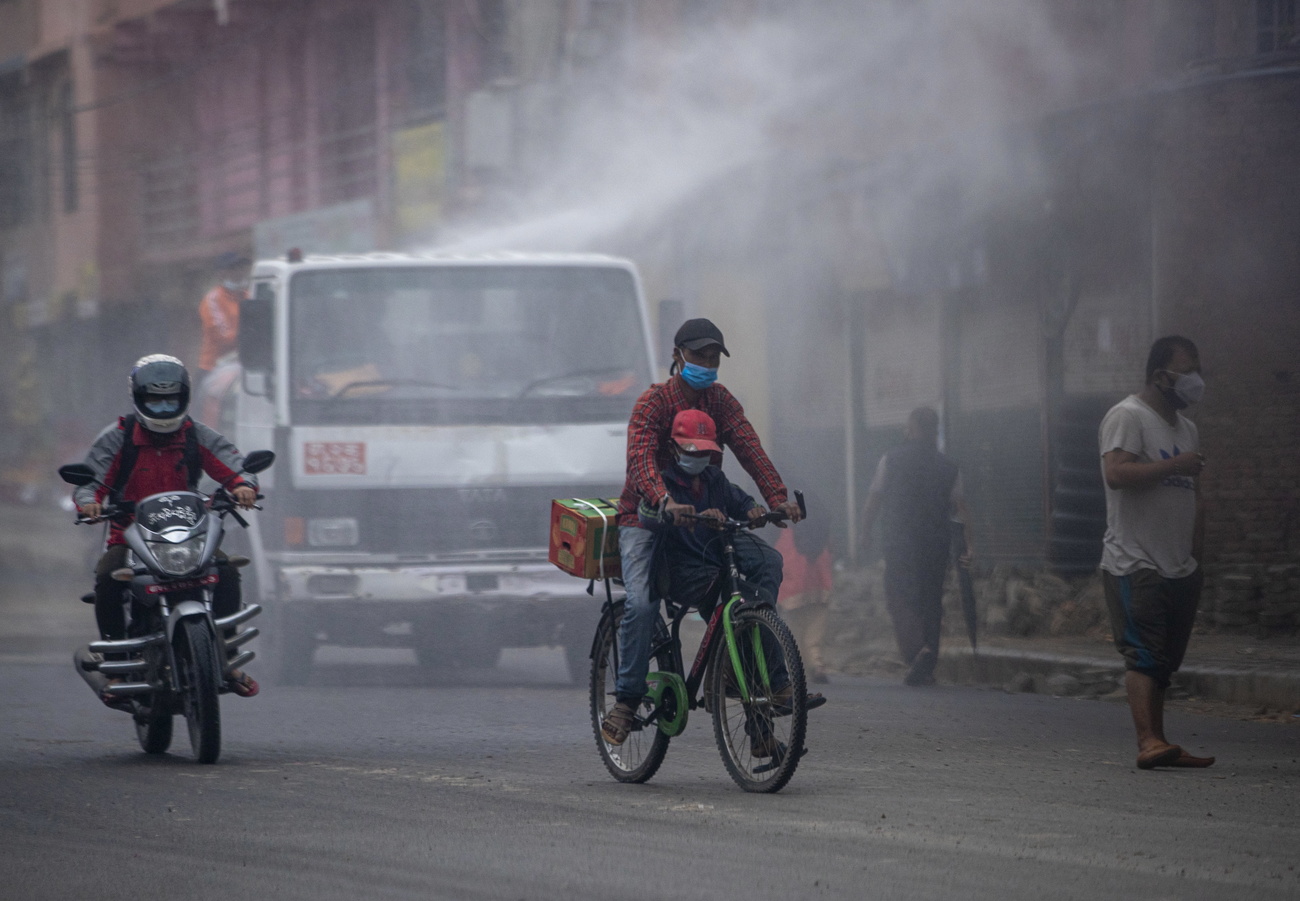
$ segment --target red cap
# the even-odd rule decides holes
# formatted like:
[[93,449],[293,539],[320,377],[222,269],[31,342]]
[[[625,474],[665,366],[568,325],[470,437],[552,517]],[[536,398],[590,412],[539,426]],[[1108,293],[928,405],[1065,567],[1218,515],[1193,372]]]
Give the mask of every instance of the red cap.
[[682,450],[692,453],[697,453],[706,451],[721,452],[721,448],[717,443],[717,432],[714,420],[704,411],[696,409],[689,409],[678,412],[673,421],[672,436]]

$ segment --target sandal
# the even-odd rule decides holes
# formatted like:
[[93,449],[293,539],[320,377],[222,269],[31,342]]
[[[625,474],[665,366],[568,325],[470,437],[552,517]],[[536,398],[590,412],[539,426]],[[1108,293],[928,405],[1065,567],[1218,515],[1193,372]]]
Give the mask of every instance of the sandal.
[[241,671],[236,675],[232,673],[226,682],[232,692],[241,697],[247,698],[252,697],[258,694],[260,690],[259,684],[246,673]]
[[608,744],[617,746],[625,742],[635,722],[635,712],[633,707],[625,702],[620,701],[615,704],[606,715],[601,725],[601,733],[603,738]]

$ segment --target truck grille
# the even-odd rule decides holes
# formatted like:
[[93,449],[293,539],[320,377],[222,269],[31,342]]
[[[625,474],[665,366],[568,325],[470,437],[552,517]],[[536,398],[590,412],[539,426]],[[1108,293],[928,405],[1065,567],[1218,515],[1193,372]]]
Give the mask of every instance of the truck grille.
[[[553,487],[414,489],[368,489],[305,491],[279,490],[270,493],[263,529],[266,544],[284,548],[284,529],[279,526],[284,517],[355,517],[359,523],[360,545],[332,550],[419,555],[459,553],[474,557],[502,548],[542,548],[548,545],[551,499],[559,497],[617,497],[622,486],[603,486],[566,489]],[[293,550],[312,550],[304,546]]]

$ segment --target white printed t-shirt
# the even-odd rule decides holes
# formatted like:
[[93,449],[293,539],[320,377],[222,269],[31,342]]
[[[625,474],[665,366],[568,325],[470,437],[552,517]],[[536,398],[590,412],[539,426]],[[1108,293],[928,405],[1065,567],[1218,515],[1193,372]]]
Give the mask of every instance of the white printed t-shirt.
[[[1196,483],[1192,477],[1172,475],[1147,488],[1106,489],[1107,525],[1100,568],[1119,577],[1141,569],[1153,569],[1166,578],[1180,578],[1192,574],[1198,566],[1192,552],[1196,512]],[[1120,449],[1135,454],[1140,462],[1153,462],[1199,449],[1198,431],[1194,423],[1178,413],[1174,426],[1134,394],[1107,411],[1099,430],[1101,454]]]

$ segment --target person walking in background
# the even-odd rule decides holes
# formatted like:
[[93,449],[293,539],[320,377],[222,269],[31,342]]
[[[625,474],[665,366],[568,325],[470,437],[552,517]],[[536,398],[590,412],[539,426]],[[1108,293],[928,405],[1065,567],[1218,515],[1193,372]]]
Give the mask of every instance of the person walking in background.
[[[778,605],[781,615],[794,633],[810,682],[823,684],[828,682],[822,651],[833,583],[832,558],[829,547],[829,520],[824,515],[815,515],[802,523],[798,529],[788,529],[780,532],[775,547],[784,560],[784,578],[779,592]],[[814,502],[812,510],[821,510]]]
[[219,282],[201,299],[199,312],[202,328],[202,339],[199,362],[200,378],[211,372],[221,358],[237,349],[240,303],[245,297],[250,260],[236,252],[226,252],[219,255],[213,265]]
[[1190,639],[1202,585],[1200,565],[1204,519],[1198,479],[1204,465],[1197,427],[1179,411],[1200,400],[1204,390],[1197,347],[1188,338],[1167,335],[1154,342],[1149,352],[1144,389],[1113,406],[1100,425],[1099,441],[1106,492],[1107,523],[1101,566],[1114,641],[1126,664],[1125,686],[1138,741],[1137,767],[1209,767],[1216,758],[1193,756],[1166,739],[1163,722],[1164,698],[1172,673],[1178,671]]
[[869,549],[876,520],[883,517],[883,542],[886,599],[902,661],[909,667],[903,682],[912,686],[933,685],[940,643],[943,586],[948,567],[952,537],[950,523],[955,514],[964,526],[967,551],[961,562],[969,564],[973,546],[969,515],[957,464],[938,450],[938,413],[931,407],[917,407],[908,416],[904,444],[886,453],[879,463],[871,485],[862,518],[864,552]]

